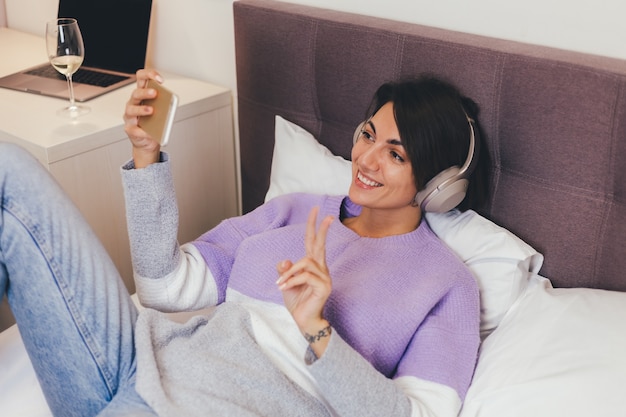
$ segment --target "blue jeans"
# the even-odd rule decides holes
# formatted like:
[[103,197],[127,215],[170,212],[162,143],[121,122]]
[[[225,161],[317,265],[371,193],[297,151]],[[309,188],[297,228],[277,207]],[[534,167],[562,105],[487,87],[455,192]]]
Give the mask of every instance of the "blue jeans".
[[14,145],[0,143],[0,298],[6,293],[25,345],[53,415],[72,416],[155,415],[134,390],[135,373],[134,328],[137,311],[112,261],[77,209],[42,165],[25,151]]

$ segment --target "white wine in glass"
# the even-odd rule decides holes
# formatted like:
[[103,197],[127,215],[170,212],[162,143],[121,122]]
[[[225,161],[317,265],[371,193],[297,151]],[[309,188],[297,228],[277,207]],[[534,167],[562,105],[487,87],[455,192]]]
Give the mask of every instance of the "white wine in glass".
[[59,110],[58,113],[66,117],[75,118],[89,112],[90,108],[86,106],[76,104],[73,91],[72,76],[81,66],[84,58],[84,46],[82,36],[76,19],[70,18],[59,18],[46,23],[46,42],[49,60],[52,66],[60,73],[66,76],[69,90],[69,105]]

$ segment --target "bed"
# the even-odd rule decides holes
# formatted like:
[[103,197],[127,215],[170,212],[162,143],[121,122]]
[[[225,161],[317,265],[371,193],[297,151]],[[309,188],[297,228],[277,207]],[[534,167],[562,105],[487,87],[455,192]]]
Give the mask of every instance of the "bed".
[[[234,2],[238,108],[243,212],[247,212],[278,194],[294,191],[344,193],[347,187],[351,140],[355,127],[361,122],[373,90],[382,82],[408,75],[431,73],[452,81],[479,104],[482,140],[490,155],[492,193],[487,203],[470,211],[426,215],[431,227],[472,270],[481,288],[481,334],[483,341],[474,377],[460,417],[555,416],[618,416],[626,414],[626,271],[626,183],[621,177],[626,165],[626,61],[607,58],[271,0],[242,0]],[[48,415],[14,327],[0,335],[0,416],[3,404],[19,402],[20,415]]]
[[426,216],[437,233],[466,261],[479,281],[483,304],[481,328],[484,339],[477,367],[461,417],[626,415],[626,400],[623,393],[626,383],[626,184],[621,175],[626,166],[626,61],[471,35],[378,18],[268,0],[243,0],[234,3],[243,209],[248,211],[280,192],[301,190],[342,194],[346,188],[342,165],[349,156],[353,131],[363,118],[373,90],[384,81],[421,73],[432,73],[452,81],[479,104],[483,140],[490,153],[492,193],[488,203],[473,213]]

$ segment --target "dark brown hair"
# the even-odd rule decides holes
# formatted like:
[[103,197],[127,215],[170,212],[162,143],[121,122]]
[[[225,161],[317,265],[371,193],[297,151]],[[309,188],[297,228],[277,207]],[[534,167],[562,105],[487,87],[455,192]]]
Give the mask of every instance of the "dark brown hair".
[[384,105],[391,101],[394,105],[395,119],[402,142],[411,162],[415,184],[418,190],[422,190],[428,182],[439,173],[452,166],[462,166],[467,159],[471,134],[467,116],[474,120],[475,141],[480,141],[479,151],[474,157],[479,158],[470,178],[470,183],[466,198],[458,207],[462,209],[481,207],[487,197],[488,183],[488,153],[485,145],[481,140],[480,127],[478,121],[478,106],[473,100],[462,95],[458,89],[450,83],[429,75],[425,75],[417,78],[385,83],[378,88],[368,111],[367,118],[371,117]]

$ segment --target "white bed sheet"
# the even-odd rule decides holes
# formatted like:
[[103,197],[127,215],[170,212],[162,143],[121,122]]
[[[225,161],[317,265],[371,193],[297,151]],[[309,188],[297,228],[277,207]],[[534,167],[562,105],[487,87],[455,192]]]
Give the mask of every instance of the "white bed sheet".
[[15,324],[0,334],[0,416],[7,417],[51,417],[52,415],[48,407],[21,339],[17,326]]

